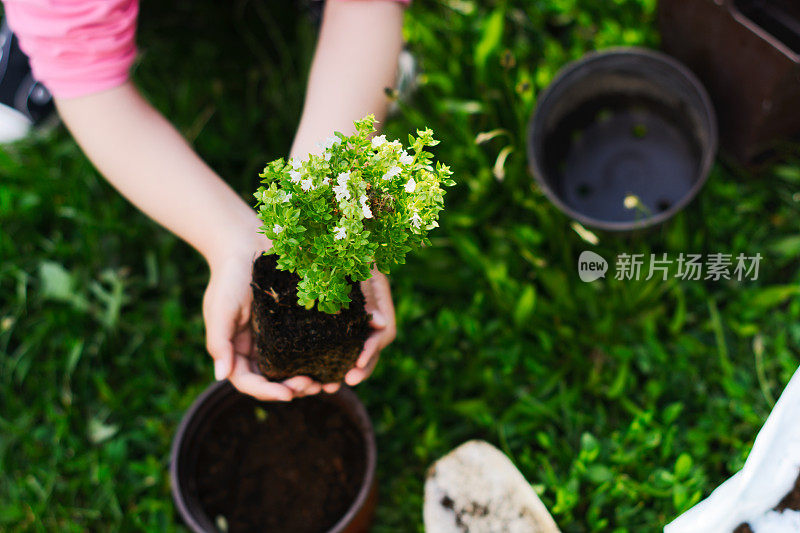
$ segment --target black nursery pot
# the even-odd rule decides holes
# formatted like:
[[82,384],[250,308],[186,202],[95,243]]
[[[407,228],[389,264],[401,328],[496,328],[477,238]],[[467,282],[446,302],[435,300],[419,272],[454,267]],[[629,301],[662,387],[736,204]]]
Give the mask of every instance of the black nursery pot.
[[673,59],[658,52],[636,48],[624,48],[591,54],[565,67],[539,99],[536,111],[529,125],[528,154],[531,171],[548,198],[569,216],[584,224],[608,230],[634,230],[663,222],[687,205],[702,187],[713,163],[717,147],[717,129],[714,109],[704,88],[689,70]]
[[[240,393],[227,380],[212,384],[197,398],[182,419],[172,443],[170,468],[171,490],[175,504],[184,522],[194,533],[217,533],[217,516],[208,516],[209,499],[203,492],[208,483],[202,479],[213,465],[203,461],[209,440],[215,440],[219,446],[232,449],[238,462],[230,467],[236,471],[229,483],[220,488],[223,494],[241,495],[246,484],[271,487],[272,495],[265,489],[264,500],[285,494],[280,485],[288,480],[303,491],[320,490],[322,475],[318,470],[298,484],[293,469],[299,466],[309,469],[308,465],[299,465],[295,457],[316,443],[310,441],[316,432],[318,442],[320,433],[347,432],[361,439],[357,446],[350,446],[350,454],[358,460],[338,466],[344,474],[355,471],[354,498],[330,527],[313,530],[322,533],[361,533],[369,531],[377,499],[376,465],[377,453],[373,428],[365,408],[353,391],[344,387],[336,394],[311,396],[288,403],[260,402]],[[264,418],[275,416],[277,421],[282,421],[281,415],[288,409],[300,414],[294,437],[284,446],[258,448],[247,455],[250,436],[226,431],[224,437],[215,436],[214,430],[230,426],[230,420],[243,411],[251,409],[261,409]],[[321,408],[336,415],[328,417],[345,419],[349,427],[312,423],[313,414]],[[308,505],[315,502],[302,494],[294,493],[287,509],[290,513],[308,514]],[[265,458],[274,453],[286,453],[287,457],[279,467],[262,475]],[[247,531],[286,531],[284,523],[279,527],[251,522]],[[322,500],[318,491],[316,502],[327,502],[331,494],[322,491]],[[293,527],[292,531],[312,531],[303,527]],[[254,513],[261,509],[258,501],[252,508]],[[320,453],[311,459],[321,461]],[[231,533],[238,530],[230,525]],[[251,473],[258,472],[258,479]]]

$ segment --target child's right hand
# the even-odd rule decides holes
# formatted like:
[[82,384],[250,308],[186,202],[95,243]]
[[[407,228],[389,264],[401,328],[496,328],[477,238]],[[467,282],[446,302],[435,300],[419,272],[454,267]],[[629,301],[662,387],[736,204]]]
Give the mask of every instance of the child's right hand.
[[211,276],[203,299],[203,314],[206,327],[206,346],[214,361],[215,378],[219,380],[227,378],[239,391],[264,401],[288,401],[298,397],[319,393],[322,386],[305,376],[293,377],[281,383],[270,382],[257,371],[251,358],[253,347],[253,337],[250,323],[252,295],[251,282],[252,264],[256,257],[272,245],[264,235],[257,235],[248,243],[243,243],[232,246],[214,258],[209,258]]

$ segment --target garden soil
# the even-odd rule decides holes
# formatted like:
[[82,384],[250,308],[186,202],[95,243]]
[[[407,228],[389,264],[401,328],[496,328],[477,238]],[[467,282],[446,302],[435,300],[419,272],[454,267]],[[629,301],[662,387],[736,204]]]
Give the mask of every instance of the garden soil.
[[290,403],[263,403],[249,397],[217,415],[207,434],[199,436],[200,447],[196,468],[198,498],[209,519],[220,529],[233,533],[276,531],[291,533],[316,533],[327,531],[345,514],[356,497],[364,477],[366,465],[364,440],[355,424],[333,404],[319,397],[297,399]]

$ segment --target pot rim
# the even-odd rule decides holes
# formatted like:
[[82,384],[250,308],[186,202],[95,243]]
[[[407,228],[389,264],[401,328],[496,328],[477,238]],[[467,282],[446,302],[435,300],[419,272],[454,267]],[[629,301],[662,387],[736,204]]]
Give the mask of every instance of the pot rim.
[[723,8],[727,9],[735,21],[784,55],[790,60],[796,64],[800,64],[800,54],[793,50],[780,39],[741,11],[740,7],[732,0],[723,0]]
[[[204,515],[205,520],[201,520],[191,511],[184,493],[180,488],[179,473],[179,461],[190,429],[196,431],[193,424],[202,425],[196,418],[199,411],[204,408],[213,409],[216,404],[233,395],[242,394],[227,380],[212,382],[193,402],[180,421],[172,441],[170,452],[170,490],[179,514],[188,527],[196,533],[213,533],[217,531]],[[365,407],[354,391],[343,385],[336,393],[330,394],[320,393],[323,398],[348,413],[364,439],[366,457],[364,474],[358,492],[347,510],[340,518],[326,533],[343,533],[368,501],[376,484],[377,449],[373,425]]]
[[[661,52],[638,46],[620,46],[589,52],[579,59],[566,64],[557,72],[552,81],[539,96],[536,107],[528,123],[526,148],[529,170],[547,198],[560,210],[570,218],[584,225],[608,231],[633,231],[659,225],[681,211],[695,198],[706,182],[715,160],[718,146],[718,127],[715,109],[706,89],[690,69],[674,58]],[[538,151],[533,140],[539,124],[538,118],[545,105],[549,105],[556,92],[561,86],[561,82],[574,72],[596,62],[605,60],[610,57],[625,57],[623,56],[638,57],[659,62],[668,66],[687,81],[702,103],[701,118],[709,124],[708,137],[708,149],[703,151],[698,171],[698,179],[681,199],[673,204],[668,209],[651,216],[632,221],[618,222],[606,221],[583,214],[569,206],[556,194],[545,178],[546,174],[537,156]]]

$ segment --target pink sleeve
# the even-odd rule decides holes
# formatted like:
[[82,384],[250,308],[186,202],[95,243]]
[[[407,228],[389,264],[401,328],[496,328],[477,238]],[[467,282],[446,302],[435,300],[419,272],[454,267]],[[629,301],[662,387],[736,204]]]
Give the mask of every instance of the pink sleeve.
[[29,56],[34,76],[41,82],[58,98],[70,98],[94,93],[121,85],[128,79],[130,67],[136,55],[135,36],[138,11],[138,0],[3,0],[5,11],[9,25],[19,39],[21,49]]

